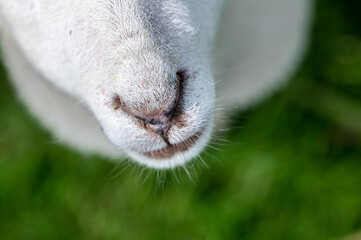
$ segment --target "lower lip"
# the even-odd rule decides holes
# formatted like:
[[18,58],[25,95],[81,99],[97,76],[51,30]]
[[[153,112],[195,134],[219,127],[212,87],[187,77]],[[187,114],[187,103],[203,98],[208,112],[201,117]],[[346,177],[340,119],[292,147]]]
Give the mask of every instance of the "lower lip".
[[175,144],[171,144],[164,148],[158,150],[147,152],[140,153],[143,155],[149,158],[156,159],[168,159],[175,155],[176,153],[183,152],[187,151],[190,148],[196,143],[201,136],[204,131],[204,129],[202,129],[192,136],[186,140],[182,142]]

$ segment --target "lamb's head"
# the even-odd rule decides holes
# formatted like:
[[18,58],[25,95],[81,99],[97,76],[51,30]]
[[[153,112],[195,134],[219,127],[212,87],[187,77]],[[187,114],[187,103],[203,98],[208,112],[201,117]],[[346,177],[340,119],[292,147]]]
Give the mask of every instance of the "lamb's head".
[[213,126],[214,86],[207,52],[210,46],[210,35],[202,33],[201,22],[192,16],[190,6],[181,1],[121,1],[110,5],[104,4],[96,5],[96,9],[91,22],[84,23],[80,21],[73,28],[69,43],[72,49],[78,49],[72,56],[81,76],[80,86],[81,96],[97,118],[110,141],[139,163],[156,168],[169,168],[181,165],[198,155],[209,140]]

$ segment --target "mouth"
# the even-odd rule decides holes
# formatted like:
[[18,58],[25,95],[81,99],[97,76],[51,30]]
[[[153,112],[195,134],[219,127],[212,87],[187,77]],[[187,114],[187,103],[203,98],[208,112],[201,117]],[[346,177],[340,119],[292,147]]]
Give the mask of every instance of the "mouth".
[[176,167],[181,166],[190,161],[198,155],[206,146],[211,137],[213,122],[209,124],[185,140],[181,142],[174,144],[169,144],[165,147],[161,149],[152,151],[144,152],[128,152],[128,155],[134,160],[140,164],[155,169],[171,169]]
[[192,147],[199,139],[204,131],[204,129],[202,129],[184,141],[174,144],[169,144],[164,148],[158,150],[140,153],[148,158],[161,160],[164,159],[168,159],[172,157],[177,153],[181,153],[186,151]]

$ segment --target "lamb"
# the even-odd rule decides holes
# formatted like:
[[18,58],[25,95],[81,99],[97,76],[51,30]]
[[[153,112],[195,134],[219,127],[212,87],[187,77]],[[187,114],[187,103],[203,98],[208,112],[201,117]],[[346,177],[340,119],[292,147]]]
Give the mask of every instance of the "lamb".
[[[115,160],[123,159],[128,156],[140,164],[151,168],[164,169],[182,166],[200,154],[211,138],[214,126],[214,114],[217,98],[226,109],[249,107],[264,98],[282,85],[295,68],[301,57],[307,42],[307,35],[311,17],[312,8],[310,0],[138,0],[85,0],[81,1],[65,0],[0,0],[0,40],[5,62],[18,95],[34,116],[60,141],[84,153],[97,153]],[[224,80],[216,87],[214,76]]]

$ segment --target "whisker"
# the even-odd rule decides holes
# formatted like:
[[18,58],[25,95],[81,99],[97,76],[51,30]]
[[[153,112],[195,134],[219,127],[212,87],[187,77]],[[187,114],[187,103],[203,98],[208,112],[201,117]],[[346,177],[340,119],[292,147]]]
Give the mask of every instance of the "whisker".
[[[109,180],[113,180],[117,178],[125,172],[129,167],[129,159],[127,159],[123,161],[121,165],[117,168],[115,170],[120,168],[121,167],[122,167],[121,171],[110,177],[109,175]],[[112,173],[113,174],[115,171]]]
[[209,163],[208,165],[201,156],[202,155],[198,155],[198,159],[199,158],[201,163],[208,169],[210,169]]
[[192,177],[190,173],[186,167],[186,166],[181,165],[183,166],[181,166],[182,168],[185,172],[189,178],[193,183],[195,183],[193,178]]
[[171,169],[173,175],[178,185],[179,183],[180,185],[180,182],[175,171],[177,170]]
[[204,151],[202,151],[218,163],[220,163],[221,162],[219,158],[216,157],[210,153],[206,150]]

